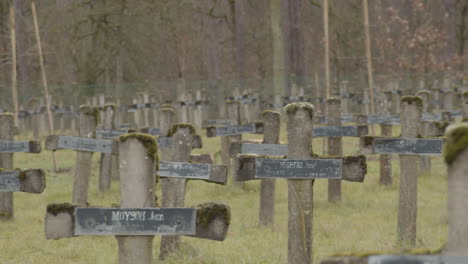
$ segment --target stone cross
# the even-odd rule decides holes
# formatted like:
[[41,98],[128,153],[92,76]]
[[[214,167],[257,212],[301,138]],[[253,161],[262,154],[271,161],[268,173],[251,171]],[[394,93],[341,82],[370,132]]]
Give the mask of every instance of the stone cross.
[[[221,152],[222,162],[228,167],[228,171],[231,171],[230,146],[232,142],[240,142],[242,139],[241,134],[252,134],[254,133],[259,134],[263,133],[263,123],[256,123],[240,125],[240,120],[239,101],[226,101],[226,106],[228,117],[230,124],[227,126],[210,126],[206,128],[207,137],[214,137],[221,136]],[[242,183],[237,183],[240,185]]]
[[[0,114],[0,168],[7,170],[13,170],[13,157],[14,153],[41,153],[41,145],[39,141],[14,141],[14,116],[10,113]],[[9,220],[13,218],[14,208],[13,192],[8,190],[0,192],[0,220]]]
[[221,241],[225,239],[230,221],[230,208],[226,204],[214,203],[206,203],[193,208],[155,208],[155,169],[157,165],[157,145],[153,137],[139,133],[124,134],[119,139],[120,150],[119,161],[120,165],[121,203],[119,208],[78,207],[70,204],[48,204],[45,222],[45,233],[47,239],[55,239],[66,238],[75,236],[98,235],[116,236],[118,243],[118,258],[120,264],[140,263],[145,264],[153,263],[152,248],[153,235],[184,235]]
[[[226,184],[227,178],[227,167],[223,165],[197,164],[189,163],[191,151],[193,146],[195,131],[194,127],[188,124],[175,124],[167,135],[173,139],[172,147],[170,151],[171,155],[166,161],[160,161],[159,166],[158,175],[166,178],[165,185],[163,190],[162,207],[183,207],[185,203],[185,192],[187,179],[194,179],[207,181],[222,184]],[[165,259],[171,253],[178,249],[180,242],[180,237],[176,236],[163,236],[161,242],[160,259]]]
[[95,139],[95,133],[99,111],[98,109],[90,106],[81,106],[80,109],[79,132],[79,137],[51,135],[46,138],[46,149],[55,151],[62,149],[68,149],[75,150],[77,153],[76,158],[74,180],[72,202],[79,205],[85,205],[88,201],[88,192],[89,180],[91,172],[91,168],[92,156],[94,152],[97,152],[109,154],[118,154],[118,144],[112,140]]
[[285,160],[277,157],[266,157],[255,155],[238,155],[234,160],[234,174],[239,181],[270,178],[275,179],[288,179],[288,206],[289,210],[288,227],[288,263],[311,263],[312,255],[312,245],[313,185],[314,179],[340,179],[357,182],[362,182],[366,173],[366,160],[364,156],[358,156],[339,158],[314,158],[311,146],[314,109],[310,103],[293,103],[286,106],[288,138],[288,151]]
[[[263,112],[264,136],[262,144],[243,142],[232,142],[230,148],[231,157],[235,158],[238,153],[245,154],[253,154],[273,156],[283,156],[287,154],[287,145],[279,145],[280,127],[280,113],[273,111],[267,110]],[[260,200],[259,219],[260,225],[273,227],[274,221],[274,211],[275,189],[275,179],[261,179],[260,196]]]
[[420,130],[421,114],[423,105],[421,97],[403,97],[401,104],[401,129],[402,133],[400,138],[373,137],[365,137],[361,138],[361,154],[400,154],[400,180],[398,222],[398,241],[401,243],[408,243],[414,245],[416,238],[417,200],[417,177],[419,173],[419,156],[424,155],[442,155],[443,139],[430,139],[418,138]]

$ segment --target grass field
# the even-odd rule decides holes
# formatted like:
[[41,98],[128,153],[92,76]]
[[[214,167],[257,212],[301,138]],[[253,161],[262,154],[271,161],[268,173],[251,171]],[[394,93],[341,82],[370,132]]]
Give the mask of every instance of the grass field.
[[[117,244],[115,237],[80,237],[58,240],[46,240],[44,233],[44,219],[47,204],[55,202],[70,202],[75,155],[74,151],[56,151],[59,168],[72,168],[70,172],[59,174],[52,173],[51,152],[45,150],[40,154],[16,154],[14,166],[22,168],[44,168],[47,172],[47,187],[44,193],[39,195],[20,193],[15,193],[15,214],[14,221],[0,223],[0,263],[117,263]],[[399,175],[398,156],[393,157],[393,187],[381,187],[378,182],[378,156],[368,156],[368,173],[364,183],[355,183],[343,182],[343,201],[338,204],[327,203],[327,180],[316,180],[314,186],[313,243],[313,253],[314,263],[325,257],[336,253],[356,251],[379,251],[396,250],[396,231]],[[287,181],[277,180],[276,211],[274,230],[258,227],[259,182],[248,182],[245,189],[240,189],[231,185],[221,186],[204,182],[188,182],[186,204],[190,206],[209,201],[222,201],[228,203],[232,210],[232,221],[227,239],[221,242],[184,237],[181,251],[163,263],[287,263]],[[447,230],[446,195],[447,191],[446,168],[441,157],[433,157],[433,172],[431,176],[420,176],[418,180],[418,206],[417,247],[438,248],[445,242]],[[99,154],[95,154],[93,162],[93,174],[91,179],[89,199],[90,204],[103,207],[120,203],[119,182],[113,182],[111,193],[99,193],[97,187]],[[204,149],[195,151],[195,153],[219,152],[220,138],[204,138]],[[345,155],[355,153],[358,149],[358,139],[346,138],[344,142]],[[158,263],[160,237],[154,237],[154,263]],[[316,139],[313,146],[316,153],[322,154],[322,139]],[[282,131],[282,142],[286,141],[285,127]],[[250,135],[243,138],[262,138],[257,135]],[[394,135],[398,135],[399,131],[394,130]],[[203,136],[205,131],[199,131]]]

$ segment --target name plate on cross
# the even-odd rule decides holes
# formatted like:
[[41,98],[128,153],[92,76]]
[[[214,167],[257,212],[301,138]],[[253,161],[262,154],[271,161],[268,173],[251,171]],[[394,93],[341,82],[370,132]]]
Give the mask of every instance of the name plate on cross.
[[367,144],[372,144],[364,147],[364,151],[366,151],[366,148],[371,150],[371,153],[378,154],[396,154],[419,155],[442,155],[444,139],[433,139],[411,138],[370,138],[373,140],[368,140]]
[[246,124],[244,125],[230,126],[216,127],[216,136],[226,136],[243,134],[248,133],[256,133],[256,129],[255,124]]
[[18,171],[0,171],[0,192],[19,192],[20,190],[21,183],[20,182],[19,176],[20,172]]
[[359,137],[367,134],[368,130],[367,126],[325,126],[321,127],[314,127],[313,130],[313,137]]
[[287,145],[277,144],[266,144],[246,143],[242,143],[241,148],[241,153],[246,154],[253,154],[269,156],[282,156],[286,155],[288,151],[288,147]]
[[367,119],[367,123],[370,124],[390,125],[396,125],[400,124],[400,116],[398,115],[368,115]]
[[20,152],[31,153],[39,153],[41,150],[40,142],[38,141],[0,141],[0,152],[5,153],[16,153]]
[[158,175],[162,177],[174,177],[179,178],[200,179],[209,180],[210,176],[210,165],[208,164],[191,163],[185,162],[167,162],[161,161],[159,164],[159,168]]
[[318,159],[304,160],[282,159],[265,159],[257,158],[255,161],[255,178],[261,179],[262,178],[274,178],[297,179],[342,179],[342,159]]
[[74,231],[74,235],[129,235],[133,236],[138,235],[196,235],[196,209],[186,208],[115,208],[75,208],[75,217],[76,219]]
[[97,138],[114,139],[118,138],[119,136],[123,134],[128,133],[128,130],[121,130],[103,129],[97,129],[96,132],[96,136]]
[[108,153],[112,153],[113,141],[109,140],[103,140],[91,138],[74,137],[68,136],[59,136],[58,141],[57,147],[60,149],[69,149],[81,151],[95,152]]

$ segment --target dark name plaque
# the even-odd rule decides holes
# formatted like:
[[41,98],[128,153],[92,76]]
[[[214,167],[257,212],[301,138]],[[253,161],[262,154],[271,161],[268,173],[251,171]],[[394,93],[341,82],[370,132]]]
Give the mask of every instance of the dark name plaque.
[[57,148],[62,149],[69,149],[81,151],[95,152],[108,153],[112,153],[113,140],[106,140],[90,138],[75,137],[67,136],[59,136]]
[[370,124],[393,125],[397,125],[400,124],[400,116],[398,115],[368,115],[367,119],[367,123]]
[[255,178],[274,178],[297,179],[342,179],[342,159],[321,159],[303,160],[281,159],[265,159],[257,158],[255,161],[256,170],[255,174]]
[[411,256],[411,255],[406,256],[386,255],[381,255],[377,256],[368,256],[368,264],[464,264],[468,263],[468,257],[456,256],[448,256],[426,255],[415,255]]
[[119,136],[123,134],[128,133],[128,130],[121,130],[103,129],[97,129],[96,132],[96,136],[97,138],[114,139],[118,138]]
[[75,208],[75,227],[74,231],[75,235],[169,235],[194,235],[196,232],[196,210],[189,208],[124,208]]
[[20,190],[20,185],[19,172],[17,171],[0,171],[0,192],[19,192]]
[[220,127],[216,127],[216,135],[219,136],[226,136],[243,134],[248,133],[255,133],[256,129],[255,124],[244,124],[246,125],[228,126]]
[[30,152],[30,142],[28,141],[0,141],[0,152],[7,153],[27,152]]
[[159,164],[159,168],[158,175],[162,177],[173,177],[180,178],[199,179],[203,179],[208,180],[210,177],[210,165],[208,164],[191,163],[185,162],[168,162],[160,161]]
[[172,144],[172,138],[170,137],[159,137],[157,138],[158,148],[162,149],[167,148],[171,148]]
[[367,134],[367,126],[324,126],[322,127],[314,127],[313,130],[313,137],[358,137]]
[[389,154],[428,155],[441,155],[443,148],[443,139],[432,139],[410,138],[376,138],[374,144],[374,152],[377,154]]
[[264,144],[246,143],[242,143],[241,153],[244,154],[253,154],[271,156],[282,156],[286,155],[288,151],[288,147],[287,145],[277,144]]

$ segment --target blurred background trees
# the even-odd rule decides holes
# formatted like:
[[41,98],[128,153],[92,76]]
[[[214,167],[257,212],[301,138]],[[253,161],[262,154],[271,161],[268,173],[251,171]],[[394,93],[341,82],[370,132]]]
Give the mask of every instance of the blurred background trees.
[[[210,95],[224,96],[230,95],[235,86],[268,96],[289,94],[292,81],[305,88],[306,94],[315,95],[315,89],[320,89],[320,94],[324,95],[322,0],[48,0],[41,0],[36,3],[47,71],[52,93],[70,103],[83,96],[103,94],[125,98],[138,91],[148,90],[164,99],[175,99],[179,89],[203,89]],[[467,79],[468,0],[369,0],[370,29],[375,79],[378,86],[385,87],[385,81],[401,81],[403,88],[414,89],[417,84],[432,85],[434,81],[443,78]],[[30,98],[41,94],[39,68],[31,11],[31,0],[2,0],[0,4],[0,90],[2,107],[10,107],[11,56],[9,26],[9,6],[14,4],[16,12],[16,21],[18,62],[18,75],[20,103],[25,104]],[[329,0],[330,64],[333,93],[341,81],[346,80],[359,89],[367,88],[367,76],[361,0]]]

